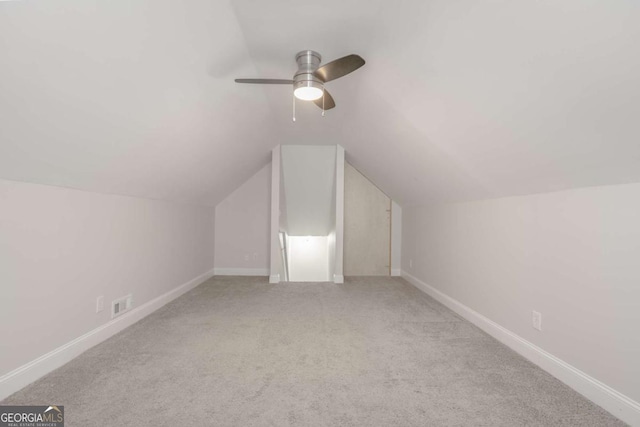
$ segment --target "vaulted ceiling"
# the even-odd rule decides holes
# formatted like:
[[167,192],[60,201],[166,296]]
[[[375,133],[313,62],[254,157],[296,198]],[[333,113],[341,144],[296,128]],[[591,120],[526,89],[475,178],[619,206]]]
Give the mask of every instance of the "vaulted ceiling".
[[[188,203],[215,205],[269,160],[269,149],[278,144],[342,144],[348,160],[395,200],[405,205],[467,200],[551,191],[575,187],[640,181],[640,3],[633,0],[439,1],[326,0],[322,2],[237,0],[140,0],[118,1],[86,0],[0,1],[0,178]],[[323,118],[313,104],[297,103],[297,122],[291,120],[292,98],[289,86],[236,85],[235,77],[290,78],[295,70],[294,53],[306,49],[317,50],[325,62],[355,52],[368,61],[362,69],[327,85],[338,105]]]

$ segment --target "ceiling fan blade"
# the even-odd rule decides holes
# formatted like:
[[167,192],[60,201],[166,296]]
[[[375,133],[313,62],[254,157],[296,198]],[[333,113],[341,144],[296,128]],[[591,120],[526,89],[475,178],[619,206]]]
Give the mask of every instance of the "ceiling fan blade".
[[293,84],[293,80],[279,79],[235,79],[236,84],[237,83],[262,84]]
[[[324,93],[324,110],[328,110],[333,108],[336,106],[335,102],[333,98],[327,90],[325,88]],[[323,107],[323,97],[313,101],[318,107],[322,109]]]
[[328,63],[318,68],[314,73],[315,76],[319,78],[324,82],[334,80],[352,72],[363,66],[366,62],[359,55],[351,54]]

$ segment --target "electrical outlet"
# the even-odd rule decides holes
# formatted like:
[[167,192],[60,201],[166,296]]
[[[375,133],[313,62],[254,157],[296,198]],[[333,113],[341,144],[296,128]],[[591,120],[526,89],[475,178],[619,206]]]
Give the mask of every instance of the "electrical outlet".
[[98,296],[96,302],[96,313],[98,313],[104,310],[104,296]]
[[532,324],[533,328],[542,331],[542,320],[541,313],[540,313],[536,311],[532,311]]
[[249,261],[249,256],[250,255],[246,254],[244,256],[244,261]]

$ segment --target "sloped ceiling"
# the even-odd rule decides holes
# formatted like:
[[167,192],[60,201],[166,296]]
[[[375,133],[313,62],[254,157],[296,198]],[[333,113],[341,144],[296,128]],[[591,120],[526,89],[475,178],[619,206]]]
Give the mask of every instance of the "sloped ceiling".
[[[0,2],[0,178],[213,206],[267,162],[270,148],[277,144],[343,144],[348,160],[391,197],[404,205],[467,200],[559,190],[575,187],[640,181],[640,3],[631,0],[437,1],[327,0],[320,2],[239,0],[227,2],[214,0],[34,1]],[[236,85],[235,77],[289,78],[295,70],[294,54],[303,49],[317,50],[327,61],[354,52],[368,60],[364,68],[327,85],[338,105],[323,118],[314,105],[297,103],[297,122],[291,120],[292,98],[289,86]]]

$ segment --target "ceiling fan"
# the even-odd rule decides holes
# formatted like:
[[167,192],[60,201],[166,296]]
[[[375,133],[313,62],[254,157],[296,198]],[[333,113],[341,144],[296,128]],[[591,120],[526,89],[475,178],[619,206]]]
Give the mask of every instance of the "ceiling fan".
[[344,76],[356,70],[364,65],[365,61],[360,56],[353,54],[340,58],[321,66],[321,55],[315,51],[309,50],[305,50],[296,54],[295,58],[298,65],[298,69],[294,75],[292,80],[282,79],[235,79],[235,83],[266,84],[288,84],[293,85],[293,93],[295,97],[301,100],[312,101],[324,111],[335,107],[335,102],[333,98],[324,87],[325,83]]

